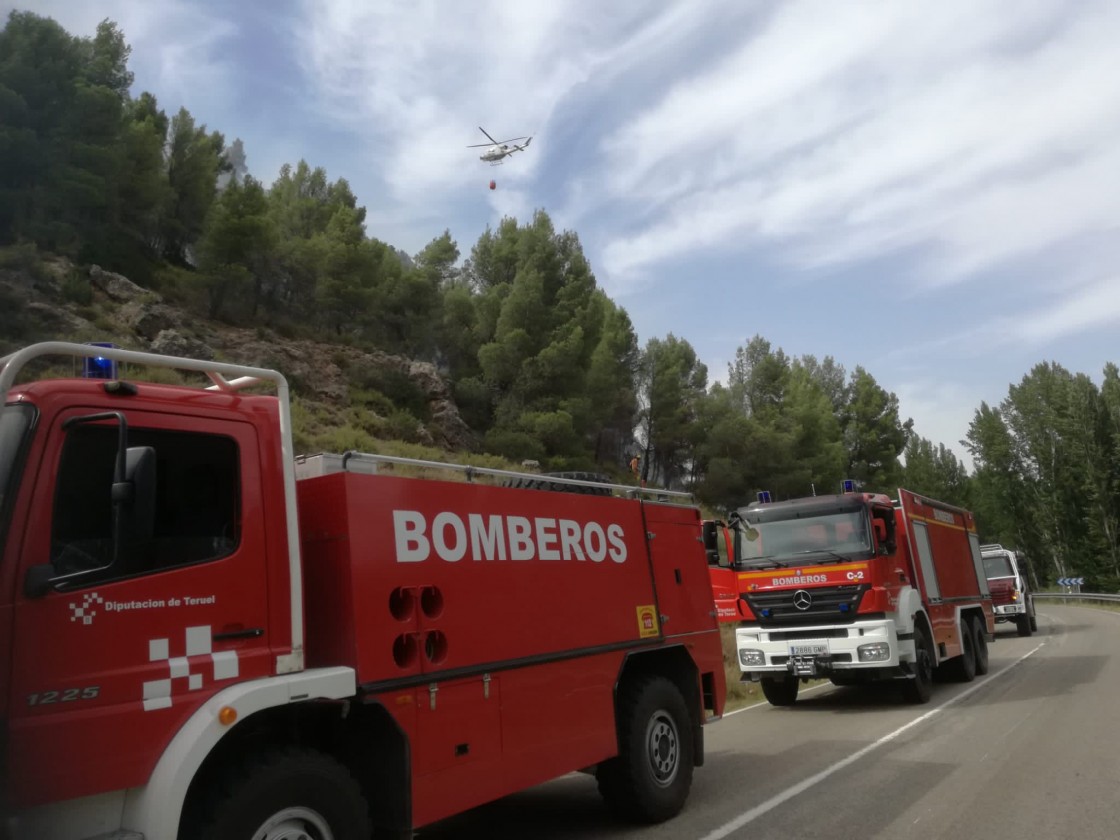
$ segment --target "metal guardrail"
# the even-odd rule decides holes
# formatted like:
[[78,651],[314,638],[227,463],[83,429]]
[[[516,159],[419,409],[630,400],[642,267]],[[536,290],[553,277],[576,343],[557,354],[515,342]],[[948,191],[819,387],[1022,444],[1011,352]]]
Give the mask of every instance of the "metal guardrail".
[[1120,594],[1094,593],[1041,593],[1037,592],[1032,594],[1035,599],[1060,600],[1069,600],[1096,601],[1116,603],[1120,603]]

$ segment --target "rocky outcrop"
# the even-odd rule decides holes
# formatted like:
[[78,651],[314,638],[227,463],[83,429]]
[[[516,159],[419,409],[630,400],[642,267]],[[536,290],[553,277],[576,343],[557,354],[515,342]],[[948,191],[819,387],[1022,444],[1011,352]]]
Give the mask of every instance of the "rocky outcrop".
[[38,301],[32,301],[25,304],[24,309],[24,316],[38,323],[41,328],[60,335],[69,335],[91,331],[92,325],[86,320],[63,308]]
[[[433,364],[377,351],[365,351],[344,345],[285,338],[269,330],[231,327],[199,320],[165,301],[159,293],[140,287],[127,278],[94,265],[86,273],[61,257],[42,261],[42,270],[33,273],[15,269],[0,269],[0,291],[36,329],[24,334],[112,341],[126,347],[186,358],[230,361],[245,365],[280,370],[287,378],[293,390],[307,400],[342,409],[351,407],[351,384],[362,371],[383,371],[407,377],[426,402],[428,419],[412,432],[413,441],[451,450],[477,450],[477,437],[460,417],[450,384]],[[88,279],[92,299],[79,304],[64,298],[63,284]]]
[[143,298],[152,298],[159,299],[158,294],[144,289],[121,275],[106,271],[97,265],[92,265],[89,270],[89,277],[92,286],[103,293],[112,300],[119,303],[133,301]]
[[164,329],[157,334],[150,346],[151,352],[167,355],[211,361],[215,359],[215,353],[213,349],[200,340],[184,335],[175,329]]
[[367,352],[350,347],[302,340],[288,340],[277,337],[273,340],[263,340],[256,331],[232,330],[227,335],[226,356],[244,364],[279,370],[301,391],[318,400],[338,405],[350,405],[350,382],[348,371],[355,369],[377,369],[404,374],[426,397],[430,420],[415,431],[415,442],[454,450],[477,449],[477,437],[462,419],[454,402],[450,384],[432,364],[378,351]]

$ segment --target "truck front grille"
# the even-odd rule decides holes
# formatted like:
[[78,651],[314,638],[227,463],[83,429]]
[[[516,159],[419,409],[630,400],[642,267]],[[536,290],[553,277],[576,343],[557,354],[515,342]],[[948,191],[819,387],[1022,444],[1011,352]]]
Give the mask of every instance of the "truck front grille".
[[[747,592],[743,596],[762,626],[794,626],[818,623],[851,623],[855,621],[862,595],[871,588],[867,583],[826,587],[782,590],[777,592]],[[799,608],[799,604],[803,607],[806,593],[809,601],[807,608]]]

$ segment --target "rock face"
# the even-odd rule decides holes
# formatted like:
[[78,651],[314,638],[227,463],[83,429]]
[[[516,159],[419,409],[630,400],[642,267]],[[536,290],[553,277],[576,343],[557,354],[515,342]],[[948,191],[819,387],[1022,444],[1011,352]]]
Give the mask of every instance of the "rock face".
[[132,301],[145,296],[158,296],[133,283],[121,275],[105,271],[96,265],[92,265],[89,270],[89,274],[91,285],[102,292],[112,300],[118,302],[125,302]]
[[163,329],[155,337],[150,346],[150,351],[161,354],[212,361],[215,357],[214,351],[205,343],[197,339],[181,334],[177,329]]
[[449,382],[440,375],[434,365],[378,351],[366,352],[351,347],[300,340],[262,340],[256,331],[231,330],[227,333],[224,357],[243,364],[279,370],[305,393],[310,392],[315,399],[338,405],[350,405],[350,386],[347,369],[376,369],[404,374],[424,394],[430,415],[427,425],[415,430],[417,442],[449,449],[468,450],[477,448],[477,437],[461,418],[454,402]]
[[477,449],[477,437],[460,417],[449,383],[432,364],[377,351],[365,352],[349,346],[283,338],[267,330],[238,328],[204,321],[166,302],[159,293],[142,288],[125,277],[94,265],[87,270],[92,301],[83,306],[66,300],[62,292],[63,279],[87,276],[63,258],[47,260],[45,271],[36,276],[13,269],[0,269],[0,293],[33,327],[34,340],[67,337],[77,340],[113,341],[119,345],[174,356],[206,360],[220,360],[281,371],[294,390],[308,400],[343,409],[351,406],[351,372],[381,370],[406,377],[425,398],[429,420],[413,431],[414,441],[454,450]]

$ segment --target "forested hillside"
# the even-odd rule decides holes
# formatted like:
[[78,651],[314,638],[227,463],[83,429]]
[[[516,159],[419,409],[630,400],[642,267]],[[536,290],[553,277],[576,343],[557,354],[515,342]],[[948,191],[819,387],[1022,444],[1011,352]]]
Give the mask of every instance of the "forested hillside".
[[[1099,387],[1086,375],[1041,362],[995,407],[980,405],[965,442],[976,467],[972,475],[947,446],[921,438],[889,392],[861,365],[849,372],[829,356],[791,358],[760,335],[733,351],[734,361],[715,383],[685,336],[667,335],[640,342],[628,315],[598,285],[575,232],[556,230],[544,209],[525,220],[505,218],[463,253],[450,231],[439,232],[419,254],[405,255],[366,229],[364,209],[346,181],[304,161],[285,167],[271,185],[251,177],[243,144],[197,122],[185,107],[165,111],[153,93],[134,91],[125,34],[106,20],[92,36],[72,35],[48,18],[14,11],[0,37],[0,270],[33,273],[46,255],[66,257],[75,268],[59,289],[62,304],[88,304],[90,265],[120,273],[190,313],[195,323],[252,329],[279,342],[319,342],[428,362],[443,376],[476,449],[518,461],[537,460],[546,469],[591,469],[619,476],[632,455],[642,451],[645,477],[654,486],[686,487],[715,510],[746,503],[764,488],[776,497],[835,492],[846,477],[865,489],[891,493],[899,485],[976,510],[983,537],[1025,549],[1040,583],[1079,573],[1096,589],[1120,587],[1120,378],[1110,363]],[[432,421],[432,406],[401,381],[351,370],[341,421],[369,439],[409,435]],[[29,339],[73,336],[37,334],[34,321],[4,318],[3,351]],[[129,337],[137,348],[151,346],[141,334]]]

